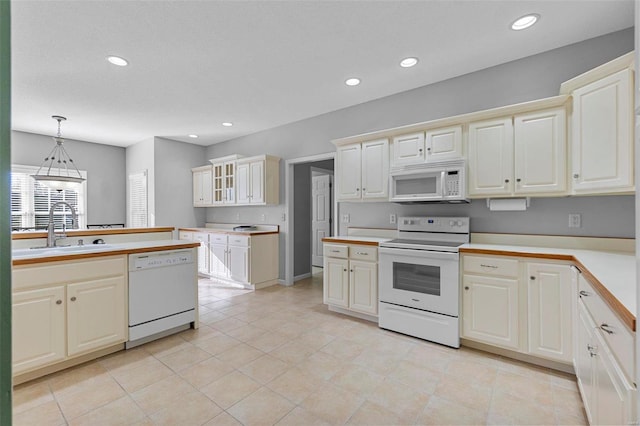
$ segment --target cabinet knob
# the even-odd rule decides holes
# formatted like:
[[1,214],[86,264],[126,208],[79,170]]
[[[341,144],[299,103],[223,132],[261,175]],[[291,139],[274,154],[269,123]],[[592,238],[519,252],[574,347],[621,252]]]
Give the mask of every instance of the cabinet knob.
[[516,181],[517,182],[521,182],[521,178],[517,178]]
[[71,297],[70,299],[72,302],[77,300],[75,296]]
[[431,148],[429,147],[428,146],[427,151],[431,151]]
[[530,276],[531,281],[532,280],[535,280],[537,278],[534,276]]
[[418,150],[421,154],[423,151],[423,149],[421,148]]
[[504,183],[505,181],[505,183],[509,183],[509,179],[505,179]]
[[584,296],[586,297],[590,296],[590,293],[587,292],[583,290],[579,292],[580,296]]
[[57,300],[56,303],[58,305],[62,304],[62,300]]
[[360,188],[356,188],[356,191],[360,191]]
[[353,272],[353,269],[350,269],[350,272]]
[[362,188],[363,191],[366,191],[366,188]]
[[469,286],[465,286],[464,288],[465,290],[469,290]]
[[577,174],[573,174],[573,178],[575,179],[579,178],[579,174],[575,173]]
[[345,272],[348,270],[346,268],[342,270]]

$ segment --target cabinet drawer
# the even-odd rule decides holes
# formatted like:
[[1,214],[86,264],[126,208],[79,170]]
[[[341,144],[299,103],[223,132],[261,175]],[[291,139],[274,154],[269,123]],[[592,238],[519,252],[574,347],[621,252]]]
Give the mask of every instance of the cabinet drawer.
[[633,381],[634,373],[634,340],[633,333],[627,328],[596,291],[588,280],[581,276],[579,282],[579,286],[580,298],[591,315],[596,325],[596,329],[601,335],[609,346],[612,353],[618,361],[622,369],[630,380]]
[[202,243],[208,243],[209,239],[209,234],[207,233],[194,233],[193,235],[193,239]]
[[211,233],[213,234],[209,234],[209,241],[213,244],[226,244],[227,242],[227,234],[215,234]]
[[324,244],[324,255],[331,257],[344,258],[348,258],[348,246],[344,245],[328,244]]
[[193,240],[193,232],[180,231],[179,234],[179,239],[182,240]]
[[355,245],[357,246],[349,246],[349,258],[357,260],[362,260],[376,262],[377,260],[377,247],[363,246]]
[[247,236],[229,235],[228,238],[228,244],[230,245],[244,247],[249,247],[250,236]]
[[518,260],[505,258],[476,256],[464,255],[463,262],[464,272],[468,272],[509,277],[518,277]]

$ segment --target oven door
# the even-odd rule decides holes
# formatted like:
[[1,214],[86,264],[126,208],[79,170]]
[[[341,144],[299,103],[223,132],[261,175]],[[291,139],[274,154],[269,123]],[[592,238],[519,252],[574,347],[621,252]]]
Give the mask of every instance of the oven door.
[[458,253],[430,251],[411,249],[387,248],[381,247],[379,251],[379,287],[380,301],[457,317],[459,313],[459,257]]

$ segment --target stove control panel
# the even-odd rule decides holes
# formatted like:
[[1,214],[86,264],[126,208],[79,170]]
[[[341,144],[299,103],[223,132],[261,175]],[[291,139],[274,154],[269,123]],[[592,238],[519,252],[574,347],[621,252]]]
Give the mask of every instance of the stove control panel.
[[448,233],[469,233],[469,217],[401,217],[398,221],[398,230],[401,231],[437,232]]

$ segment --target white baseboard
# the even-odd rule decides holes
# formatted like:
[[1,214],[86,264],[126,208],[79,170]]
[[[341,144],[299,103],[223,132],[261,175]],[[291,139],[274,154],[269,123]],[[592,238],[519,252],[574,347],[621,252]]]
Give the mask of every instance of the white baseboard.
[[311,272],[303,274],[296,276],[294,276],[294,282],[311,277],[312,276]]

